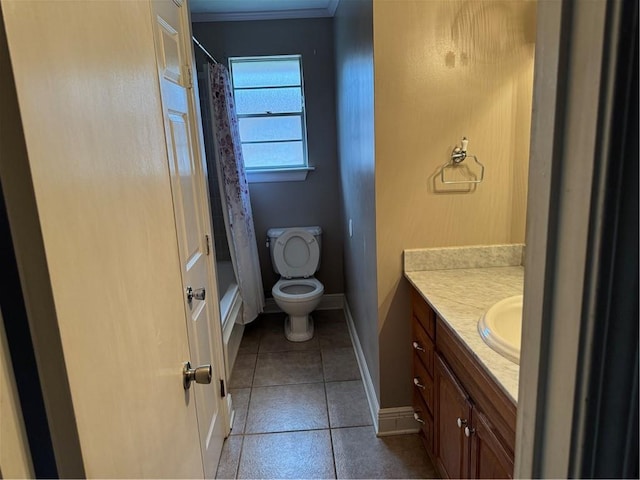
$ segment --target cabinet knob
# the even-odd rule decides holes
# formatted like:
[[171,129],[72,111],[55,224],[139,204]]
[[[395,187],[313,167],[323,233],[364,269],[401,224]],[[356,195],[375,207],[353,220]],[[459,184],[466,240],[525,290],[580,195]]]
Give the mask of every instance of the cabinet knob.
[[419,351],[423,352],[427,351],[417,342],[415,340],[412,344],[412,345],[414,349]]
[[462,428],[462,426],[467,425],[467,419],[457,418],[457,424],[458,428]]
[[471,428],[470,429],[467,425],[464,430],[466,438],[467,437],[469,437],[475,433],[475,429]]
[[421,383],[421,379],[418,377],[414,377],[413,381],[414,385],[418,387],[419,388],[424,390],[427,387]]
[[414,412],[413,416],[416,421],[422,424],[426,423],[424,422],[426,421],[422,420],[417,412]]

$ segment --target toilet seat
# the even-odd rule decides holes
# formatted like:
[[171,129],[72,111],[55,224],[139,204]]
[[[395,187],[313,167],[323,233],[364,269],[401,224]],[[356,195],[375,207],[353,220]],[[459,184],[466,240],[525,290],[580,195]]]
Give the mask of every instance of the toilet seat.
[[320,253],[320,249],[318,243],[312,234],[306,231],[297,229],[288,231],[282,234],[276,241],[273,252],[273,260],[281,276],[288,279],[293,278],[308,278],[313,276],[317,269],[319,263]]
[[[293,303],[300,302],[304,302],[320,295],[324,292],[324,286],[320,281],[312,277],[311,278],[301,279],[280,279],[274,286],[272,290],[272,294],[274,298],[278,297],[285,301]],[[313,287],[310,292],[298,294],[294,294],[285,292],[284,289],[292,286],[304,286]]]

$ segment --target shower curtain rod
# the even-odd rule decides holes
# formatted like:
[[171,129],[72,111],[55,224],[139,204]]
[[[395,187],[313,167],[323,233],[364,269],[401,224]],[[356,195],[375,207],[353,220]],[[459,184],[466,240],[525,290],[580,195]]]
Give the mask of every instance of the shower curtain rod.
[[195,37],[196,36],[192,36],[192,40],[213,63],[216,64],[218,63],[215,59],[203,46]]

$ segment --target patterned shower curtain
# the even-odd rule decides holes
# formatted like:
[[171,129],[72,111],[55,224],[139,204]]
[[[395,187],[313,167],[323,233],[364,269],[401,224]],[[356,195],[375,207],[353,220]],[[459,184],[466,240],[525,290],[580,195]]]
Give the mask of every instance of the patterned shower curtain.
[[217,161],[219,162],[221,176],[220,180],[223,187],[231,233],[233,262],[236,272],[239,290],[243,300],[243,324],[253,321],[264,309],[264,295],[248,185],[246,177],[234,100],[227,69],[223,64],[209,64],[208,71],[212,92],[210,96],[213,119],[213,134]]

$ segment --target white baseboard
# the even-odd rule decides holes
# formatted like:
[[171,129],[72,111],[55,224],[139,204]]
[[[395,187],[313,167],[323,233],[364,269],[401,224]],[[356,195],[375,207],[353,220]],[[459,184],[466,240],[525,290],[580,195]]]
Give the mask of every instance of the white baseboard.
[[230,392],[226,392],[225,400],[223,400],[225,408],[227,413],[228,418],[227,427],[225,434],[225,439],[229,435],[233,427],[233,423],[235,419],[235,411],[233,407],[232,395]]
[[325,294],[322,298],[317,310],[339,310],[343,309],[344,305],[344,300],[345,298],[343,292],[338,294]]
[[410,406],[380,409],[379,403],[357,332],[355,328],[355,324],[348,303],[345,297],[344,302],[344,311],[355,352],[370,409],[375,431],[377,436],[385,436],[414,433],[419,432],[419,426],[414,418],[414,409]]
[[383,436],[416,433],[420,430],[418,425],[414,417],[414,409],[409,406],[404,407],[384,408],[379,410],[378,417],[378,425],[377,436]]
[[[324,294],[316,310],[338,310],[343,308],[344,302],[344,294],[341,293],[337,294]],[[273,298],[271,297],[265,299],[264,313],[281,313],[282,311],[278,306]]]
[[225,360],[226,376],[229,380],[235,362],[245,326],[237,321],[242,318],[243,306],[242,299],[238,293],[234,297],[223,321],[222,327],[223,333],[223,341]]
[[344,312],[355,353],[361,376],[364,386],[376,435],[378,435],[379,429],[379,421],[378,416],[380,409],[379,404],[373,383],[359,339],[348,303],[345,296],[344,301]]

